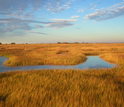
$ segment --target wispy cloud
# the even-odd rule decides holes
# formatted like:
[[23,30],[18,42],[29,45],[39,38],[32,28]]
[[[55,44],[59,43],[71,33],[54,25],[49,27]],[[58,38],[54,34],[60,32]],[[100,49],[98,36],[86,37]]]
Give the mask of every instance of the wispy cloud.
[[46,6],[47,10],[57,13],[55,12],[59,12],[70,8],[72,3],[74,0],[60,0],[56,1],[56,0],[55,1],[51,0],[51,2],[48,2]]
[[4,19],[0,19],[0,32],[5,33],[6,32],[10,32],[16,30],[32,30],[33,28],[31,24],[35,24],[35,28],[43,28],[44,23],[45,24],[52,23],[50,22],[45,22],[33,20],[25,20],[21,19],[9,18],[5,19],[7,18],[2,18]]
[[0,16],[2,16],[0,20],[0,32],[4,33],[6,32],[10,32],[16,30],[32,30],[33,28],[32,24],[36,24],[34,26],[34,28],[43,28],[45,26],[51,26],[49,27],[56,26],[61,27],[73,25],[70,23],[73,21],[65,20],[61,20],[61,22],[56,20],[51,20],[53,21],[48,22],[33,20],[30,19],[34,19],[35,15],[34,14],[36,11],[37,10],[45,9],[50,11],[53,12],[59,12],[67,9],[70,8],[71,5],[74,0],[0,0]]
[[124,15],[124,2],[120,3],[119,3],[110,7],[98,10],[96,12],[89,14],[84,17],[87,19],[96,20],[97,21],[106,20],[118,17]]
[[67,27],[70,26],[74,25],[74,24],[66,22],[52,22],[54,23],[50,23],[46,25],[46,27],[59,28]]
[[1,34],[2,33],[11,32],[17,30],[31,30],[32,29],[28,24],[24,23],[17,24],[15,23],[10,22],[6,24],[1,24],[0,29]]
[[76,22],[78,20],[76,19],[51,19],[52,21],[59,22]]
[[29,8],[33,10],[36,10],[45,8],[50,11],[55,12],[59,12],[67,9],[70,8],[71,5],[74,0],[0,0],[0,14],[6,14],[10,13],[9,14],[14,12],[15,13],[19,13],[20,10],[23,15],[23,12]]
[[59,28],[68,27],[69,26],[73,26],[75,24],[72,22],[76,22],[78,20],[74,19],[51,19],[53,22],[46,24],[46,27]]
[[1,33],[10,32],[18,30],[21,30],[28,31],[26,30],[31,31],[33,29],[39,29],[47,27],[56,28],[61,28],[71,26],[74,24],[72,23],[78,21],[75,19],[52,19],[48,22],[33,20],[22,19],[14,18],[2,18],[4,19],[0,19],[0,31]]
[[2,18],[4,19],[0,19],[0,23],[9,23],[10,22],[19,23],[23,22],[24,23],[40,23],[45,24],[50,22],[46,22],[33,20],[22,19],[16,18]]
[[9,11],[7,12],[16,11],[24,10],[30,7],[36,9],[37,8],[41,8],[41,5],[43,8],[43,4],[44,6],[46,2],[43,0],[0,0],[0,11]]
[[23,30],[29,30],[32,28],[24,21],[23,23],[22,21],[20,22],[19,20],[9,19],[0,19],[0,32],[3,33],[10,32],[18,29]]

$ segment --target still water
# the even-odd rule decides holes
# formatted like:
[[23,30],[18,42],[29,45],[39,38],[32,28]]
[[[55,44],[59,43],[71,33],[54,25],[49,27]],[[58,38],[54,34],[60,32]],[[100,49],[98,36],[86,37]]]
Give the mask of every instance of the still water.
[[0,57],[0,72],[12,71],[17,70],[32,70],[36,69],[34,70],[41,69],[82,69],[97,68],[111,68],[115,66],[115,64],[110,64],[110,63],[103,60],[98,56],[87,56],[87,60],[84,62],[80,64],[76,65],[65,65],[67,66],[63,65],[45,65],[31,66],[27,66],[13,67],[8,67],[3,65],[4,61],[8,60],[6,59],[8,58],[2,57]]

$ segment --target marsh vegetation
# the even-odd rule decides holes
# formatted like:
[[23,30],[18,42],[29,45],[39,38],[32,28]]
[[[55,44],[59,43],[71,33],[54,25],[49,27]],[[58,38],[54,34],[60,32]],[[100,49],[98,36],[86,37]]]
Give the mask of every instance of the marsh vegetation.
[[9,57],[9,61],[8,59],[5,63],[6,66],[16,66],[35,65],[75,65],[84,62],[86,59],[86,55],[98,55],[102,57],[103,59],[108,60],[111,62],[115,62],[118,63],[122,62],[123,64],[123,61],[119,61],[123,59],[124,55],[124,44],[88,44],[84,43],[86,44],[21,44],[11,45],[13,44],[5,45],[1,45],[0,48],[0,56],[4,56]]
[[77,64],[85,60],[87,55],[98,55],[102,58],[112,63],[118,64],[117,68],[105,69],[100,69],[78,70],[73,69],[63,70],[58,69],[50,70],[36,70],[24,71],[4,72],[0,73],[0,107],[6,107],[10,106],[15,107],[69,107],[123,107],[124,103],[124,44],[18,44],[14,45],[0,45],[0,55],[8,57],[10,59],[4,65],[11,66],[39,65],[49,64],[58,65],[72,65]]
[[15,107],[61,107],[112,107],[123,107],[124,103],[124,74],[123,70],[124,68],[117,68],[119,69],[114,69],[88,70],[84,71],[78,70],[45,70],[18,72],[0,73],[0,106],[2,107],[6,107],[10,106]]

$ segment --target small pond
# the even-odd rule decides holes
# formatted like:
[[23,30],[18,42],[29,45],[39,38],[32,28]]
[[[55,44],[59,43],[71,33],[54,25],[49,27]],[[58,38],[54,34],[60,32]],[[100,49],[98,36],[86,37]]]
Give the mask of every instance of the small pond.
[[98,56],[87,56],[87,60],[84,62],[80,64],[76,65],[65,65],[67,66],[63,65],[45,65],[31,66],[27,66],[13,67],[8,67],[3,65],[4,61],[5,61],[8,59],[4,57],[0,57],[0,72],[12,71],[17,70],[30,70],[45,69],[82,69],[97,68],[111,68],[115,66],[115,64],[111,64],[111,63],[105,61]]

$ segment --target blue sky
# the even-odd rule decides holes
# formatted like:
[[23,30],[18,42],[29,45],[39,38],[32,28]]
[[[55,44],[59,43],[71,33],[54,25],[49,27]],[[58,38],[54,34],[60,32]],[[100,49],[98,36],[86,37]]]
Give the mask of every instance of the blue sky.
[[0,42],[7,43],[13,42],[20,43],[43,43],[64,42],[124,42],[124,0],[0,0]]

